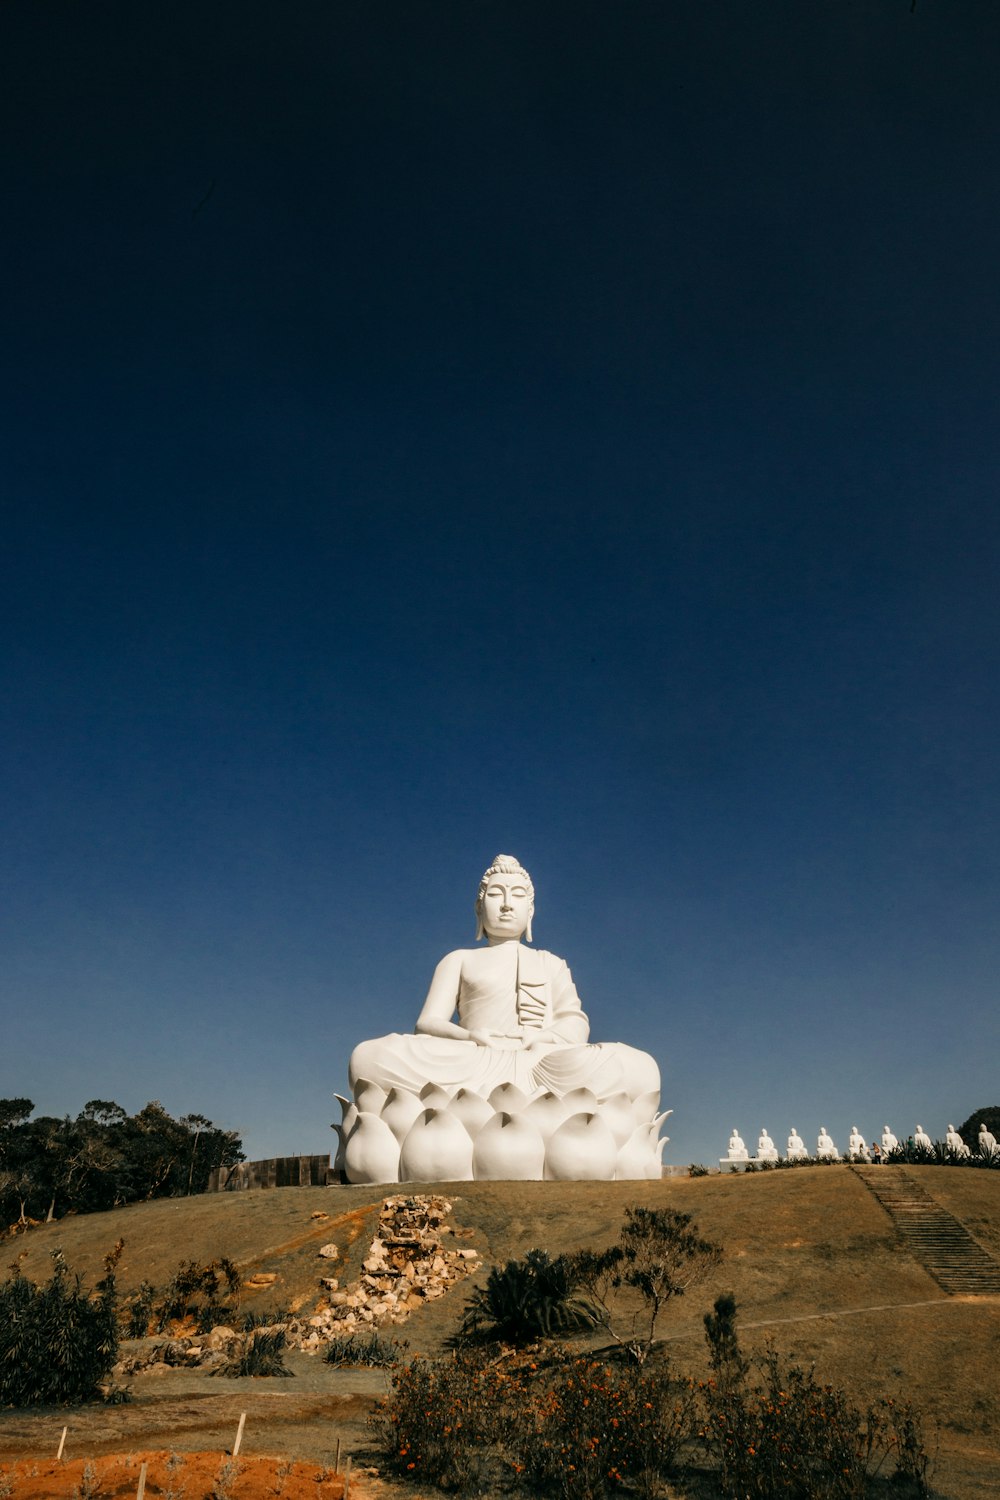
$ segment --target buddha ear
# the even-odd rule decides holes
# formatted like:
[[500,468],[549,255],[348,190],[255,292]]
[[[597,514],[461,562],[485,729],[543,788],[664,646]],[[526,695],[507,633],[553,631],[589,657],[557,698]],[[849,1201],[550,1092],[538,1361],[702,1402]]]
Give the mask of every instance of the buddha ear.
[[481,903],[477,901],[475,909],[476,913],[476,940],[477,942],[483,938],[484,934],[484,930],[482,920],[482,916]]
[[532,940],[532,928],[533,906],[529,910],[529,914],[524,936],[526,941],[530,943]]

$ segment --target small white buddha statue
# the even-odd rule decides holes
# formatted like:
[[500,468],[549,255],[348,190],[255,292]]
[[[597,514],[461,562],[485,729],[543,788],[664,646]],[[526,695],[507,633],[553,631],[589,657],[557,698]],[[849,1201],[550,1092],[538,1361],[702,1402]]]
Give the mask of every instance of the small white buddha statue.
[[[636,1176],[636,1161],[648,1158],[645,1176],[660,1177],[658,1132],[659,1070],[652,1056],[623,1043],[589,1043],[589,1025],[566,962],[554,954],[530,947],[535,890],[527,872],[513,856],[498,855],[483,875],[476,898],[477,940],[486,937],[486,946],[452,950],[438,964],[412,1034],[396,1033],[362,1042],[352,1052],[348,1074],[361,1121],[365,1117],[367,1097],[392,1101],[393,1121],[403,1120],[402,1095],[418,1095],[427,1105],[459,1120],[472,1137],[489,1122],[482,1109],[470,1107],[470,1093],[489,1103],[489,1113],[525,1111],[533,1099],[546,1094],[567,1102],[568,1118],[558,1109],[538,1112],[531,1126],[543,1139],[561,1130],[559,1176],[574,1175],[564,1160],[566,1140],[585,1136],[567,1128],[569,1118],[596,1115],[618,1152],[611,1174],[594,1172],[592,1162],[580,1160],[578,1176]],[[428,1171],[429,1151],[407,1151],[405,1137],[401,1142],[401,1172],[411,1158]],[[444,1122],[415,1120],[411,1130],[432,1128],[429,1145],[445,1135]]]
[[913,1137],[914,1145],[929,1151],[933,1150],[933,1143],[929,1135],[924,1131],[922,1126],[918,1123]]
[[858,1131],[858,1127],[853,1125],[849,1140],[849,1156],[851,1160],[870,1162],[871,1158],[863,1135]]
[[787,1159],[791,1160],[802,1159],[808,1156],[804,1141],[798,1133],[796,1127],[793,1126],[788,1138],[786,1152]]
[[767,1131],[763,1129],[758,1139],[757,1160],[775,1161],[778,1159],[778,1153],[774,1143]]
[[884,1125],[881,1141],[883,1156],[887,1156],[898,1147],[898,1141],[895,1135],[892,1133],[888,1124]]
[[965,1158],[971,1155],[970,1149],[956,1130],[953,1124],[949,1123],[946,1135],[946,1144],[949,1150],[955,1155]]
[[728,1159],[735,1161],[745,1161],[749,1159],[749,1154],[746,1145],[736,1129],[734,1129],[728,1143]]
[[987,1129],[985,1122],[980,1122],[978,1137],[978,1152],[980,1156],[989,1157],[997,1151],[997,1143],[994,1134]]
[[821,1126],[817,1146],[817,1156],[822,1159],[840,1160],[840,1155],[832,1139],[827,1132],[825,1126]]

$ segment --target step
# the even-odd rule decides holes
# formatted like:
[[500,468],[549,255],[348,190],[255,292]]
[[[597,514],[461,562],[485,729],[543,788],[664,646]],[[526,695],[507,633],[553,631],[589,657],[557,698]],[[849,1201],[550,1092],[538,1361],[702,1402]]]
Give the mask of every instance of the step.
[[1000,1294],[1000,1266],[972,1236],[962,1222],[940,1205],[922,1186],[907,1178],[894,1175],[902,1168],[864,1168],[856,1166],[852,1168],[893,1221],[902,1241],[943,1289],[950,1294]]

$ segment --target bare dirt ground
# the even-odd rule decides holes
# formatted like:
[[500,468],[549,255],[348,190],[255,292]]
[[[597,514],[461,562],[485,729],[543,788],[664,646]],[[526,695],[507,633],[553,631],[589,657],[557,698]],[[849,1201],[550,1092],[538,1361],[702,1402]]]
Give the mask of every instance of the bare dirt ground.
[[[923,1411],[938,1455],[933,1486],[947,1500],[978,1500],[1000,1492],[1000,1392],[996,1378],[1000,1339],[1000,1298],[949,1298],[898,1242],[891,1221],[853,1172],[837,1167],[635,1184],[461,1183],[444,1189],[454,1206],[450,1221],[483,1256],[483,1266],[470,1281],[429,1305],[388,1335],[409,1341],[407,1353],[439,1354],[460,1318],[469,1286],[483,1280],[490,1266],[539,1245],[553,1252],[613,1241],[626,1205],[671,1206],[693,1214],[702,1233],[723,1243],[726,1257],[710,1280],[671,1307],[661,1326],[679,1371],[706,1378],[702,1317],[721,1290],[736,1293],[745,1346],[759,1349],[767,1340],[863,1402],[883,1394],[902,1395]],[[332,1368],[313,1356],[292,1354],[293,1379],[220,1379],[182,1369],[130,1377],[133,1399],[128,1405],[0,1413],[0,1466],[51,1464],[64,1423],[68,1425],[66,1455],[72,1464],[153,1453],[206,1455],[184,1486],[185,1500],[210,1500],[243,1410],[247,1414],[237,1486],[271,1484],[271,1489],[230,1487],[233,1500],[337,1495],[334,1465],[338,1439],[353,1465],[352,1495],[416,1499],[416,1491],[370,1474],[380,1464],[366,1427],[368,1413],[389,1384],[386,1371]],[[121,1235],[126,1241],[121,1280],[126,1290],[145,1278],[162,1286],[181,1259],[210,1260],[224,1254],[236,1260],[246,1278],[258,1272],[277,1278],[268,1288],[244,1293],[244,1308],[293,1304],[305,1315],[323,1296],[318,1277],[330,1270],[316,1251],[331,1240],[339,1245],[342,1283],[359,1272],[382,1199],[375,1189],[354,1187],[265,1191],[155,1203],[45,1226],[7,1246],[27,1275],[44,1280],[56,1245],[92,1285],[104,1253]],[[995,1254],[1000,1255],[1000,1173],[910,1167],[910,1172]],[[25,1476],[19,1467],[12,1500],[81,1495],[79,1475],[66,1468],[43,1481],[65,1487],[22,1491]],[[94,1495],[136,1494],[137,1461],[105,1490],[100,1479]],[[146,1494],[168,1494],[154,1474],[151,1462]],[[251,1480],[252,1459],[274,1460]],[[312,1469],[308,1479],[288,1467],[290,1462]]]

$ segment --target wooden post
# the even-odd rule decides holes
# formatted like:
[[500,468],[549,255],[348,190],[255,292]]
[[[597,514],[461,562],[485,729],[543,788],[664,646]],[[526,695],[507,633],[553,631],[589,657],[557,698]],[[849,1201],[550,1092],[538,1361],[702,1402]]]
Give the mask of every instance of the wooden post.
[[345,1463],[343,1495],[343,1500],[349,1500],[351,1469],[352,1461],[350,1456],[348,1456]]
[[68,1427],[64,1425],[59,1443],[56,1457],[56,1461],[59,1462],[62,1460]]
[[144,1460],[141,1465],[140,1470],[136,1495],[136,1500],[144,1500],[148,1464]]
[[340,1470],[341,1450],[341,1438],[338,1436],[336,1444],[335,1473],[339,1474]]
[[232,1457],[237,1457],[239,1452],[243,1436],[246,1418],[246,1414],[244,1411],[240,1416],[237,1433],[232,1453]]

